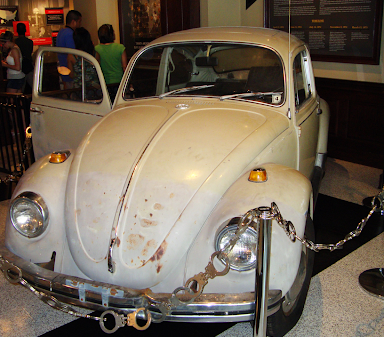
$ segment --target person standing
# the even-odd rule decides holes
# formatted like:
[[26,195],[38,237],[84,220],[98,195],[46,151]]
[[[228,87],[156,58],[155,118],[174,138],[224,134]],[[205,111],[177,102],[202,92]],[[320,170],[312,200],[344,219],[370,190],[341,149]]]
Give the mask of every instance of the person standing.
[[98,36],[100,41],[99,45],[95,46],[96,55],[96,59],[99,61],[105,80],[107,84],[111,84],[120,83],[124,72],[127,66],[128,62],[127,54],[124,45],[118,43],[114,43],[115,38],[115,34],[112,25],[108,24],[104,24],[99,28],[98,32]]
[[15,41],[16,44],[20,49],[22,56],[22,71],[25,75],[26,81],[31,89],[33,84],[33,72],[34,68],[32,60],[33,46],[33,41],[25,36],[26,31],[26,27],[24,23],[20,22],[17,25],[17,29],[18,37]]
[[[82,17],[81,13],[75,10],[70,10],[66,16],[66,27],[60,30],[57,37],[56,42],[56,47],[63,47],[75,49],[75,44],[73,38],[73,33],[75,29],[81,27]],[[71,89],[73,86],[73,82],[72,78],[68,75],[61,75],[64,85],[64,89]],[[67,58],[67,54],[59,54],[58,58],[60,67],[68,67]]]
[[0,35],[0,40],[3,45],[3,50],[8,50],[8,54],[4,61],[2,59],[2,66],[7,68],[7,87],[6,91],[9,93],[21,93],[23,88],[25,79],[25,75],[22,71],[22,54],[19,48],[13,41],[14,36],[12,32],[6,31]]
[[[74,82],[74,88],[82,88],[82,77],[83,73],[82,69],[84,66],[84,79],[87,87],[95,88],[100,86],[98,79],[97,73],[93,65],[89,62],[85,61],[82,66],[82,58],[69,53],[68,58],[68,67],[70,70],[70,75]],[[93,43],[89,32],[85,28],[81,27],[75,30],[73,36],[76,48],[77,49],[86,52],[91,55],[95,57],[95,52]]]

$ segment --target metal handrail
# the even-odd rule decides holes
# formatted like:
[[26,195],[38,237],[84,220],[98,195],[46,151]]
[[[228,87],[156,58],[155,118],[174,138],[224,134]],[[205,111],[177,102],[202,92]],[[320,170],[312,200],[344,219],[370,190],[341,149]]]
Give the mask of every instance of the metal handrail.
[[[35,160],[32,150],[26,156],[25,152],[25,143],[26,139],[25,130],[30,124],[30,113],[31,95],[25,95],[21,93],[12,94],[10,93],[0,92],[0,173],[4,173],[0,177],[2,182],[17,182],[17,179],[24,173],[26,169],[30,167]],[[6,184],[0,183],[0,189],[5,190],[5,198],[10,198],[12,190],[11,186],[2,186]],[[6,179],[7,175],[13,179]]]

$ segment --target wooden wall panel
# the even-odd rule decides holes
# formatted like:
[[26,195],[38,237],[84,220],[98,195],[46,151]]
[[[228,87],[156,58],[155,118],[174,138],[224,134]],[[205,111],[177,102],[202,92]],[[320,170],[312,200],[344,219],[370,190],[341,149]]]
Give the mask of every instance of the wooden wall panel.
[[161,20],[162,34],[165,35],[174,32],[187,29],[200,27],[200,2],[193,0],[161,0]]
[[328,152],[330,157],[336,158],[373,167],[384,168],[384,84],[380,83],[372,83],[352,81],[316,78],[316,87],[320,96],[328,102],[331,113]]

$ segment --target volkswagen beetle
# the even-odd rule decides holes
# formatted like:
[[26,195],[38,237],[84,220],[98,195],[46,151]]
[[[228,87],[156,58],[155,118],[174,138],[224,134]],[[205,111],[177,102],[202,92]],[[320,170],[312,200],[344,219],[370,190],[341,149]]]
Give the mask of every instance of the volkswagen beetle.
[[[311,276],[313,253],[297,240],[292,240],[286,234],[293,234],[287,228],[294,228],[297,237],[313,239],[312,215],[326,154],[329,116],[328,105],[317,95],[309,51],[302,41],[281,31],[259,28],[200,28],[171,34],[152,41],[132,57],[114,99],[105,83],[99,64],[92,56],[81,51],[58,48],[41,48],[37,57],[31,107],[32,139],[37,160],[21,179],[13,195],[6,224],[6,246],[10,252],[0,258],[1,267],[9,281],[26,284],[55,308],[62,309],[64,303],[100,310],[116,316],[134,314],[148,321],[215,322],[253,321],[255,314],[255,269],[258,261],[259,219],[249,218],[254,210],[275,205],[281,217],[274,218],[271,227],[268,304],[268,335],[281,336],[294,326],[302,312]],[[83,71],[70,76],[80,76],[80,86],[66,90],[60,85],[59,76],[63,69],[56,67],[57,53],[73,54],[81,63]],[[87,66],[97,75],[97,83],[86,80]]]

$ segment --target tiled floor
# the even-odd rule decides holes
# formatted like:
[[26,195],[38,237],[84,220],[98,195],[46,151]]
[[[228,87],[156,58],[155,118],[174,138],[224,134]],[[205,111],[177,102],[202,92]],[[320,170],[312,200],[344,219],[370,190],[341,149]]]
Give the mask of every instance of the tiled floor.
[[[291,337],[302,336],[310,337],[315,336],[384,336],[384,302],[364,292],[360,287],[357,280],[360,273],[366,269],[384,266],[384,234],[381,234],[360,248],[312,278],[311,284],[304,312],[299,322],[287,336]],[[4,337],[27,336],[37,336],[73,320],[71,316],[49,308],[43,303],[37,299],[25,288],[9,284],[4,278],[0,276],[0,336]],[[320,191],[323,194],[360,204],[365,197],[376,195],[379,191],[378,187],[381,170],[336,160],[330,158],[327,163],[327,172]],[[253,332],[249,323],[239,323],[218,336],[252,336]],[[8,201],[2,201],[0,205],[0,254],[4,250],[3,243],[4,231],[3,227]],[[130,331],[124,329],[128,336]]]
[[343,200],[355,203],[360,204],[365,197],[376,195],[380,191],[379,186],[380,175],[383,171],[378,169],[339,160],[338,159],[328,158],[326,164],[326,172],[321,184],[320,193]]

